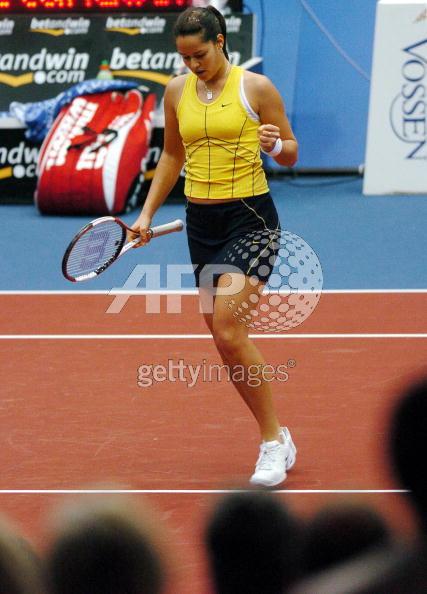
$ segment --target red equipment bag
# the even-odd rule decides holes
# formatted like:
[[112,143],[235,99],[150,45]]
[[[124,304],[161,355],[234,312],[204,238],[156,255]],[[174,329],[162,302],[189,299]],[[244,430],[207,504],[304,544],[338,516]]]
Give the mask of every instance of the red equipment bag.
[[41,147],[38,165],[38,178],[35,200],[40,212],[48,214],[117,214],[123,212],[129,204],[144,170],[152,130],[151,121],[156,102],[155,94],[151,93],[144,97],[139,91],[132,89],[125,94],[118,92],[108,92],[79,96],[61,110]]

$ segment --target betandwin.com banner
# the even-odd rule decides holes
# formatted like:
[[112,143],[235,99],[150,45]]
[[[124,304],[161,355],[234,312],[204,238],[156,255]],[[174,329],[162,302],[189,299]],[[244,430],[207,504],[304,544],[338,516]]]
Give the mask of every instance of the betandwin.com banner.
[[[31,102],[49,99],[81,81],[96,78],[102,61],[108,61],[114,79],[135,81],[157,94],[159,105],[168,80],[183,64],[175,48],[172,30],[177,15],[151,15],[119,14],[115,15],[95,15],[11,16],[0,18],[0,111],[7,111],[12,101]],[[35,162],[37,152],[25,140],[23,133],[12,140],[9,131],[2,130],[0,119],[0,188],[26,183],[35,177]],[[253,56],[253,16],[236,14],[227,17],[229,54],[233,64],[242,64]]]

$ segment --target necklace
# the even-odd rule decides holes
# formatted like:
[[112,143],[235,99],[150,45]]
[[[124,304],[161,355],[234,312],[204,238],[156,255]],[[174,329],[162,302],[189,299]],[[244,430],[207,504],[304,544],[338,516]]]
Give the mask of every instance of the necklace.
[[[213,95],[214,91],[213,90],[208,88],[208,87],[204,81],[202,81],[204,86],[207,100],[210,101],[213,99]],[[227,78],[229,72],[231,67],[231,63],[229,61],[227,69],[225,73],[225,78]]]
[[209,101],[213,99],[213,91],[207,87],[207,85],[203,82],[206,94],[206,97]]

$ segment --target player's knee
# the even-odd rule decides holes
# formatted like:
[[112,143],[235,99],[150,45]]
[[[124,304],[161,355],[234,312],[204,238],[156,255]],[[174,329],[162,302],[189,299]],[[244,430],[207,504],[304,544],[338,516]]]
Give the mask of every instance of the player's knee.
[[213,327],[212,331],[214,340],[217,347],[222,353],[226,354],[235,352],[239,347],[241,340],[241,333],[234,325],[214,320],[213,321]]

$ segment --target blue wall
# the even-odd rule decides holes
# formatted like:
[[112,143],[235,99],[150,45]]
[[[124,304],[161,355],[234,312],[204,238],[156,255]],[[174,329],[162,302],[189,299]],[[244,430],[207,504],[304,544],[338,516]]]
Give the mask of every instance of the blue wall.
[[300,145],[300,158],[297,167],[320,168],[357,168],[364,160],[369,98],[369,91],[376,5],[376,0],[244,0],[244,12],[254,12],[257,16],[257,52],[264,57],[264,72],[279,89],[285,101],[289,118]]

